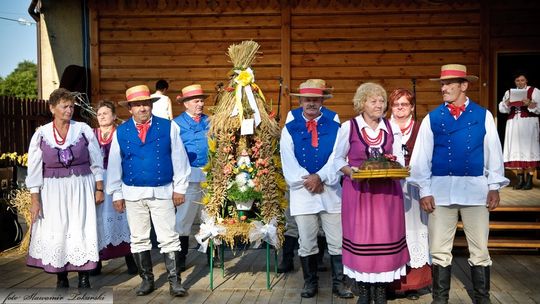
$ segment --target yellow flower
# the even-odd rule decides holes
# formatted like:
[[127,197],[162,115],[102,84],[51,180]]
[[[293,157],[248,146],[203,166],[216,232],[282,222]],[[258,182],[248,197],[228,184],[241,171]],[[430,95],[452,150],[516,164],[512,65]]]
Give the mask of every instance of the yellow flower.
[[243,163],[240,167],[240,169],[244,170],[245,168],[246,170],[246,165],[244,164]]
[[248,170],[249,173],[253,172],[253,168],[251,167],[249,167]]
[[208,148],[210,152],[215,152],[216,150],[216,140],[211,138],[209,138],[208,141]]
[[201,188],[206,189],[208,187],[208,183],[205,181],[204,181],[200,183]]
[[206,194],[208,195],[203,196],[202,200],[202,204],[205,205],[207,205],[209,203],[210,199],[210,195]]
[[234,80],[235,80],[235,82],[242,86],[246,86],[251,83],[253,82],[253,74],[246,70],[242,70],[238,75]]

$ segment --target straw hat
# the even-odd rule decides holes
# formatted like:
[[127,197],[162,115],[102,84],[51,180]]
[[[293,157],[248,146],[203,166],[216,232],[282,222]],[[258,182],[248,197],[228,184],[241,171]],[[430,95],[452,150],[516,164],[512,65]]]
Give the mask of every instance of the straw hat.
[[478,77],[473,75],[467,75],[467,69],[465,65],[457,64],[446,64],[448,65],[443,65],[441,68],[441,74],[440,78],[432,78],[429,80],[433,81],[437,81],[451,79],[465,79],[468,81],[474,81],[478,80]]
[[203,90],[200,84],[194,84],[184,87],[182,90],[182,94],[177,96],[177,97],[176,101],[180,102],[184,102],[192,99],[199,98],[204,99],[208,97],[209,96],[208,94],[204,94]]
[[300,84],[298,93],[290,93],[291,96],[304,97],[321,97],[325,99],[332,98],[332,96],[330,93],[334,88],[327,88],[324,80],[320,79],[308,79],[308,80]]
[[122,101],[118,102],[119,104],[123,106],[127,106],[130,102],[141,101],[149,101],[154,102],[160,99],[160,97],[151,97],[150,91],[148,87],[145,85],[138,85],[127,89],[126,92],[126,101]]

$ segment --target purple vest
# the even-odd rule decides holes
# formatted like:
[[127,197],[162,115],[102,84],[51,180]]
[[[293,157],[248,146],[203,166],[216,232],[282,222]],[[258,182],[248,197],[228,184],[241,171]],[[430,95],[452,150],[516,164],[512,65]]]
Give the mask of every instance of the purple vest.
[[[351,121],[351,129],[349,141],[350,143],[350,147],[348,155],[348,161],[351,166],[360,167],[364,161],[368,159],[370,155],[370,146],[364,140],[362,136],[358,125],[354,117]],[[392,146],[394,140],[392,130],[390,124],[388,120],[383,118],[383,120],[389,133],[384,132],[383,139],[381,146],[382,150],[382,154],[393,154]]]
[[[94,128],[94,133],[96,137],[98,140],[100,147],[103,159],[103,169],[106,170],[108,166],[108,162],[110,149],[111,147],[112,141],[104,145],[103,146],[99,140],[98,127],[95,130]],[[114,136],[114,133],[113,133],[109,136]]]
[[76,175],[78,176],[91,174],[90,165],[90,157],[88,147],[88,140],[82,132],[77,142],[63,149],[52,147],[42,138],[40,143],[40,147],[42,151],[43,173],[44,178],[55,178],[67,177],[71,175]]

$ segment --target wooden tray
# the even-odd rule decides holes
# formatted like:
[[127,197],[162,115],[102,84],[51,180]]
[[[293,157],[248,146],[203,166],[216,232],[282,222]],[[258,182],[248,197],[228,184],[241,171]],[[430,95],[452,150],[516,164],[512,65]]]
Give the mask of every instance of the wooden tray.
[[394,169],[384,169],[364,170],[360,170],[352,172],[352,179],[360,179],[383,178],[395,178],[402,179],[410,176],[409,167]]

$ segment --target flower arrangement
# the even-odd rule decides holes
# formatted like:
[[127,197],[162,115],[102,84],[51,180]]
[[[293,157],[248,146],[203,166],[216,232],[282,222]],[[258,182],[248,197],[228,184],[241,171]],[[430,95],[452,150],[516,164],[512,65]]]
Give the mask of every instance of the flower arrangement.
[[[259,45],[252,41],[245,41],[240,44],[230,46],[228,52],[234,67],[231,71],[229,83],[225,90],[221,91],[214,112],[210,119],[209,140],[209,161],[203,170],[206,172],[206,182],[201,185],[205,193],[202,200],[204,211],[215,224],[225,228],[215,237],[231,246],[237,241],[249,242],[249,232],[258,224],[266,225],[271,223],[276,225],[276,247],[280,247],[283,238],[284,224],[284,211],[288,203],[285,197],[286,187],[282,172],[278,147],[280,132],[279,124],[268,114],[271,110],[261,90],[255,83],[255,73],[250,66],[257,54]],[[241,133],[241,126],[247,119],[253,119],[253,132],[248,134]],[[253,206],[249,208],[236,203],[253,200]]]
[[246,151],[244,150],[239,158],[238,157],[237,163],[233,169],[233,173],[236,174],[235,178],[229,184],[227,192],[227,199],[237,202],[244,202],[258,200],[262,199],[262,193],[256,189],[258,182],[258,178],[254,163],[252,163]]
[[27,166],[28,158],[28,153],[25,153],[21,155],[17,154],[17,152],[13,152],[9,153],[4,153],[1,155],[0,156],[0,160],[5,160],[5,159],[9,160],[17,165],[24,166],[26,167]]

